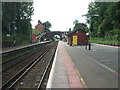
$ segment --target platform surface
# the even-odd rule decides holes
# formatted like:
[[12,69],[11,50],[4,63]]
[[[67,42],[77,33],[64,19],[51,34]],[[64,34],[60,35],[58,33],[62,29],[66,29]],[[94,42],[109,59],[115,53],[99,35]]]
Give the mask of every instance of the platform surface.
[[41,44],[48,42],[50,41],[46,41],[44,42],[40,42],[27,44],[25,45],[21,45],[10,47],[2,48],[2,50],[0,50],[0,54],[3,53],[12,51],[18,49],[24,48],[36,45]]
[[76,69],[75,71],[75,67],[73,63],[72,64],[72,60],[69,55],[64,46],[64,44],[61,40],[58,45],[58,46],[55,56],[52,67],[51,71],[47,85],[47,88],[84,88],[84,85],[83,85],[81,80],[80,79],[79,74],[78,76]]

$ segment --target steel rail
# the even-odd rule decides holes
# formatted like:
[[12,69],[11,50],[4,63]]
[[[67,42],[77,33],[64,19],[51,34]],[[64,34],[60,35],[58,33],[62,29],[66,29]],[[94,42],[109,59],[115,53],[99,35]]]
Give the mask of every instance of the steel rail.
[[[30,48],[30,51],[20,55],[16,57],[14,57],[11,59],[1,63],[4,64],[9,62],[12,61],[12,60],[20,57],[28,53],[32,52],[31,48],[32,50],[32,47],[35,47],[37,48],[35,50],[38,48],[40,48],[35,46],[37,46],[38,45],[34,46],[23,48],[26,52],[28,48],[29,50]],[[22,51],[22,49],[17,51],[16,52]],[[9,53],[8,51],[7,53]]]
[[2,52],[0,52],[0,56],[9,55],[7,54],[15,53],[17,51],[25,49],[31,48],[35,46],[47,44],[51,42],[52,41],[45,41],[47,42],[33,44],[26,46],[25,46],[18,48],[6,51]]
[[[31,63],[27,65],[15,75],[2,86],[2,90],[6,89],[7,86],[9,90],[10,89],[24,76],[36,63],[49,51],[47,50],[44,52]],[[10,83],[13,82],[12,84]],[[10,86],[10,84],[11,84],[11,85]]]
[[10,89],[23,77],[29,70],[30,72],[30,70],[42,57],[46,54],[48,50],[40,57],[28,68],[27,69],[17,80],[16,78],[16,81],[11,84],[13,85],[10,85],[9,89]]
[[2,62],[2,64],[8,63],[9,62],[13,60],[14,59],[18,58],[31,52],[32,51],[28,52],[27,52],[18,56],[8,60],[9,61]]
[[[3,63],[2,64],[2,65],[10,62],[10,61],[14,61],[13,60],[25,55],[26,55],[33,52],[34,51],[30,51],[30,52],[25,53],[21,55],[10,60]],[[7,71],[9,67],[10,68],[17,64],[18,63],[22,61],[21,59],[20,61],[19,61],[15,63],[11,66],[7,67],[4,69],[2,67],[2,72],[6,71],[6,69]],[[38,50],[36,52],[35,50],[37,49],[33,50],[35,51],[35,53],[40,50],[37,48]],[[42,47],[43,48],[46,46]]]
[[56,50],[56,47],[54,51],[54,52],[51,57],[46,67],[41,79],[40,80],[38,85],[37,90],[40,90],[40,88],[43,82],[47,72],[50,66],[55,54]]

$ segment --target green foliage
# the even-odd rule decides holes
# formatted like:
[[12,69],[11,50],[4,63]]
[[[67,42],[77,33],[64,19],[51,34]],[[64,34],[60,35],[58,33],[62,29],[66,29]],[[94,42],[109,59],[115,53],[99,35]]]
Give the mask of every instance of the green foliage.
[[[92,34],[91,33],[92,38],[99,37],[97,38],[102,38],[109,41],[111,40],[111,41],[113,40],[117,42],[118,42],[118,40],[120,32],[120,17],[119,19],[120,15],[120,2],[94,2],[96,3],[91,2],[89,5],[87,16],[87,23],[90,24],[90,27]],[[96,14],[100,16],[96,17],[95,16]]]
[[48,21],[44,22],[43,24],[47,30],[48,29],[51,28],[52,24],[51,26],[51,23]]
[[61,39],[56,36],[55,35],[52,39],[52,41],[57,41]]
[[[16,32],[16,40],[18,40],[24,43],[24,42],[27,43],[25,42],[30,42],[31,40],[32,27],[30,21],[31,21],[31,17],[33,14],[34,9],[33,8],[33,3],[31,2],[3,2],[2,5],[2,40],[5,41],[9,39],[6,36],[6,34],[10,34],[11,36],[10,35],[10,40],[12,41],[14,40],[14,27],[18,28],[15,30]],[[9,30],[10,28],[10,32]]]
[[76,19],[73,23],[75,25],[79,23],[80,22]]
[[36,30],[32,30],[32,33],[35,33],[37,36],[41,34],[42,33]]
[[90,42],[93,43],[105,44],[112,45],[119,45],[119,42],[115,40],[110,40],[101,38],[97,38],[93,37],[95,38],[91,38]]
[[73,31],[78,29],[82,29],[89,32],[89,30],[86,24],[82,23],[78,23],[80,22],[77,20],[75,20],[73,24],[76,26],[73,27]]
[[71,32],[71,28],[69,28],[69,32]]
[[50,22],[48,21],[47,21],[42,24],[45,28],[45,31],[43,32],[49,33],[50,31],[51,26],[52,26]]

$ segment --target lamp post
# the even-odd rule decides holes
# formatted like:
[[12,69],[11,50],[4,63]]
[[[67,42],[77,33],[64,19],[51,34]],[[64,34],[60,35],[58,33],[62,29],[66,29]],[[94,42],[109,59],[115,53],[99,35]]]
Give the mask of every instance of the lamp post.
[[13,26],[14,38],[14,42],[13,43],[15,47],[16,45],[16,30],[17,28],[15,26],[15,22],[11,22],[14,24]]
[[[91,46],[89,39],[90,41],[89,34],[90,33],[86,33],[87,38],[89,47],[89,51],[91,48],[91,47],[90,44]],[[86,46],[86,51],[87,49],[87,44]]]
[[[87,16],[91,17],[90,20],[90,29],[89,33],[86,33],[86,35],[88,36],[89,44],[88,42],[89,48],[90,51],[91,49],[91,44],[90,40],[91,30],[91,18],[94,17],[98,17],[100,15],[96,14],[92,15],[91,15],[86,14],[81,16],[84,17],[82,16]],[[87,50],[87,45],[86,48]]]
[[90,34],[89,33],[85,34],[87,35],[88,43],[88,50],[91,50],[91,45],[90,38]]
[[9,23],[9,34],[8,32],[7,36],[9,39],[8,38],[9,42],[9,48],[10,46],[10,21]]

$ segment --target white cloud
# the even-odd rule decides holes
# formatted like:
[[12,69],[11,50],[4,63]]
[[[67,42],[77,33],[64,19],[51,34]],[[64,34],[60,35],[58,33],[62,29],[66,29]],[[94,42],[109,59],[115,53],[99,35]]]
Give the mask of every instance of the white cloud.
[[94,0],[34,0],[34,9],[35,9],[33,17],[32,15],[33,22],[32,20],[33,29],[34,27],[37,23],[38,20],[41,20],[43,22],[48,21],[52,24],[52,28],[49,30],[54,31],[65,31],[69,29],[71,27],[73,27],[73,23],[75,19],[77,19],[81,22],[85,22],[85,18],[81,16],[87,13],[88,4],[92,1]]

